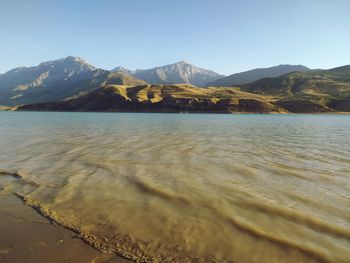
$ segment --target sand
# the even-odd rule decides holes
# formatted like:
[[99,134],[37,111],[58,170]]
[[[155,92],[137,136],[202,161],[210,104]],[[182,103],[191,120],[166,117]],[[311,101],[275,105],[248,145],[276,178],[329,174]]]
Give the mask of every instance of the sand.
[[7,194],[1,193],[0,198],[0,262],[4,262],[8,263],[15,262],[27,263],[48,262],[54,263],[58,262],[87,263],[119,263],[128,261],[112,254],[103,254],[92,248],[81,240],[72,232],[61,227],[53,225],[45,218],[39,215],[31,208],[26,206],[16,197],[12,194]]

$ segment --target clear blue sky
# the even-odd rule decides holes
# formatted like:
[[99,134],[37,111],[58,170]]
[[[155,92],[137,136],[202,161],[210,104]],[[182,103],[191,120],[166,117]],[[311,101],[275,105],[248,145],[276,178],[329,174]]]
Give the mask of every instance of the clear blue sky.
[[90,63],[106,69],[121,65],[131,69],[152,67],[184,60],[196,65],[214,70],[223,74],[229,74],[253,68],[287,63],[294,64],[302,64],[314,68],[329,68],[350,63],[350,0],[344,0],[178,0],[35,0],[0,0],[0,74],[14,67],[35,65],[43,61],[55,59],[71,55],[84,57]]

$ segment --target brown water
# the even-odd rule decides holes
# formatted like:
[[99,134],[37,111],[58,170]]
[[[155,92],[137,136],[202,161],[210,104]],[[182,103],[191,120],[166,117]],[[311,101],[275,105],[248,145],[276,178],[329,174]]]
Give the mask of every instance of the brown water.
[[221,115],[163,114],[78,113],[0,112],[0,186],[3,191],[12,191],[24,198],[25,202],[64,226],[81,233],[81,237],[101,251],[118,253],[138,261],[165,262],[350,262],[350,116],[304,115]]

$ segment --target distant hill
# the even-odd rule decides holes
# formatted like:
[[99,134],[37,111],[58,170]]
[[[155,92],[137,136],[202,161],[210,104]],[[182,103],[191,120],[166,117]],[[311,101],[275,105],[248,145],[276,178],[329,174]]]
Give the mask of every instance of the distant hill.
[[133,86],[144,85],[148,84],[148,83],[142,80],[137,79],[129,75],[124,74],[119,72],[112,72],[108,74],[106,80],[101,84],[105,85],[107,84],[122,85],[126,85]]
[[274,67],[264,68],[259,68],[243,72],[230,75],[208,83],[205,85],[210,86],[238,86],[244,84],[250,83],[263,78],[273,77],[277,77],[291,72],[298,71],[309,71],[310,69],[304,66],[300,65],[279,65]]
[[151,84],[181,84],[185,83],[197,86],[203,86],[209,82],[213,81],[224,76],[212,71],[197,67],[184,61],[180,62],[150,69],[132,71],[122,67],[118,67],[112,70],[120,72],[126,73],[137,78],[145,81]]
[[114,73],[102,69],[98,69],[91,65],[81,58],[69,56],[65,58],[52,61],[45,62],[33,67],[24,67],[16,68],[0,75],[0,104],[9,106],[23,104],[52,101],[59,101],[67,98],[76,96],[93,90],[107,83],[139,85],[146,82],[137,80],[132,77]]
[[[266,96],[273,96],[279,99],[279,105],[293,112],[309,112],[305,107],[315,107],[319,109],[316,111],[350,111],[350,65],[327,70],[317,70],[302,72],[294,72],[275,78],[267,78],[259,80],[249,84],[241,85],[240,88],[243,91]],[[308,106],[306,106],[306,102],[309,102]]]
[[284,109],[274,104],[270,97],[246,93],[230,88],[200,88],[185,84],[180,84],[176,85],[144,85],[135,87],[115,85],[107,85],[87,94],[74,99],[58,102],[35,104],[21,106],[16,110],[39,110],[62,111],[107,111],[140,112],[213,112],[220,113],[243,112],[270,113],[268,112],[286,112]]

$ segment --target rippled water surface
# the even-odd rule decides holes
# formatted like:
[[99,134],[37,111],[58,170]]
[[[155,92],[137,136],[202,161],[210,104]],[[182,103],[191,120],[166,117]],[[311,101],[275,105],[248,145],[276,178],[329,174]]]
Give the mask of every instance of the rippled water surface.
[[82,237],[102,251],[111,251],[141,261],[212,262],[350,262],[350,116],[331,115],[232,115],[89,113],[0,112],[0,185],[4,191],[13,191],[65,226],[72,228],[81,233]]

